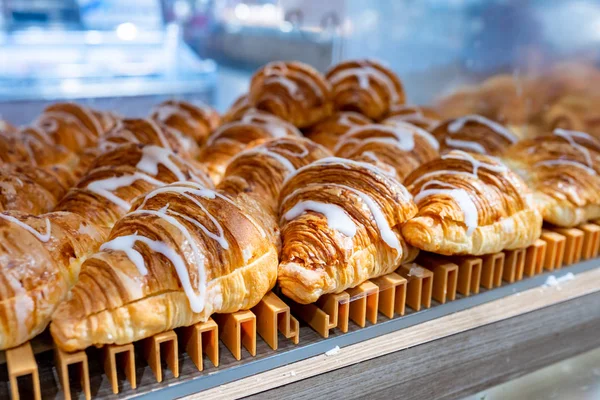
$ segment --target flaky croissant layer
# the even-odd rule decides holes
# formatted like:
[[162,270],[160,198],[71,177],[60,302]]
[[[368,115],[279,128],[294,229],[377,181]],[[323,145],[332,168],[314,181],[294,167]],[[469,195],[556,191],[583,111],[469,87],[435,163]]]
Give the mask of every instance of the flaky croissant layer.
[[372,164],[332,157],[320,160],[300,169],[288,179],[282,190],[280,210],[283,247],[281,253],[278,280],[284,294],[301,303],[312,303],[325,293],[335,293],[357,285],[367,279],[391,272],[402,263],[415,258],[416,252],[407,246],[400,234],[399,227],[416,213],[417,209],[405,188],[397,181]]
[[0,245],[0,350],[19,345],[37,335],[45,329],[56,306],[66,297],[68,290],[77,278],[81,264],[87,255],[99,247],[107,234],[76,214],[63,212],[54,212],[37,217],[15,212],[0,213],[0,233],[3,239]]
[[532,194],[523,181],[496,158],[455,150],[439,158],[423,165],[408,176],[405,182],[419,208],[419,213],[402,227],[402,234],[410,244],[424,250],[446,255],[457,255],[461,254],[480,255],[529,246],[541,235],[542,217],[534,203]]
[[277,269],[277,250],[260,222],[267,219],[256,215],[262,212],[260,207],[252,206],[252,198],[234,200],[221,193],[191,182],[179,182],[152,191],[137,201],[132,211],[119,221],[112,230],[110,240],[101,247],[101,251],[84,263],[78,282],[72,290],[70,299],[60,305],[53,318],[51,332],[58,346],[68,351],[110,343],[128,343],[167,330],[206,320],[213,312],[228,313],[253,307],[275,284]]

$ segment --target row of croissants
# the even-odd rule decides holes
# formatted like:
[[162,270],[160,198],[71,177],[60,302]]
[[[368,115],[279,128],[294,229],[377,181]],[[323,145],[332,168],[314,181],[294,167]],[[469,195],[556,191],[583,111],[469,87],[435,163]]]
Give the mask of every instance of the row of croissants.
[[112,343],[129,343],[165,331],[207,320],[213,313],[229,313],[253,307],[276,285],[291,299],[302,304],[314,302],[323,294],[340,292],[415,260],[420,250],[446,255],[480,255],[529,246],[540,236],[543,221],[560,226],[574,226],[600,216],[600,141],[582,132],[559,130],[523,141],[499,123],[474,114],[444,121],[433,108],[406,105],[402,83],[388,67],[372,60],[345,61],[323,74],[300,62],[277,62],[266,65],[253,76],[248,90],[222,117],[212,108],[175,100],[161,103],[145,119],[128,119],[75,104],[57,104],[47,108],[31,125],[17,130],[5,124],[0,139],[0,349],[21,345],[48,327],[57,345],[67,352]]

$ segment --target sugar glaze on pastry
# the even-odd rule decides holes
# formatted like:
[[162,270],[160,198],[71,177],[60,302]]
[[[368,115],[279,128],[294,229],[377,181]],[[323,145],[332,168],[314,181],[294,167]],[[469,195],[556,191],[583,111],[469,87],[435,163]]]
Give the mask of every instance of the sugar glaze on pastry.
[[496,158],[455,150],[423,165],[408,176],[405,182],[419,209],[417,215],[406,223],[402,229],[403,236],[411,244],[423,250],[446,255],[464,254],[479,255],[497,252],[502,250],[526,247],[539,237],[541,230],[542,218],[525,183]]

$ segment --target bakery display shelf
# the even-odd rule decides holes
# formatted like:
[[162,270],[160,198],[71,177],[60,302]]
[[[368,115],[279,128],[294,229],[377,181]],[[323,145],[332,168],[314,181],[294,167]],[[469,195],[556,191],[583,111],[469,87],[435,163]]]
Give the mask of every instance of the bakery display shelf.
[[[547,284],[554,285],[561,280],[552,274],[569,277],[589,271],[599,272],[600,226],[594,222],[574,229],[545,229],[540,240],[526,249],[513,250],[481,257],[443,257],[423,253],[413,264],[400,267],[394,273],[368,281],[355,288],[339,294],[323,296],[316,304],[299,305],[275,293],[270,293],[252,310],[214,316],[209,321],[186,328],[165,332],[136,343],[69,353],[54,349],[48,337],[42,336],[17,348],[6,351],[7,374],[0,379],[0,397],[18,399],[20,393],[26,398],[114,398],[118,397],[173,398],[199,392],[262,373],[323,354],[335,354],[340,348],[365,343],[375,344],[378,337],[471,310],[481,305]],[[587,279],[586,284],[596,291],[600,289],[599,280]],[[523,302],[521,312],[526,312],[527,304]]]

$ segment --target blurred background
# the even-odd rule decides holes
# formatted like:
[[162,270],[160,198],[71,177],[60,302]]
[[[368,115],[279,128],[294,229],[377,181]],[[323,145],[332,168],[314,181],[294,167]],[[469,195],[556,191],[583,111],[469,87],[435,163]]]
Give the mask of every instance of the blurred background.
[[60,100],[76,100],[103,109],[111,109],[128,116],[146,115],[151,106],[168,97],[208,102],[222,112],[246,89],[250,76],[257,67],[270,61],[295,59],[309,63],[323,71],[331,64],[345,58],[371,57],[386,61],[404,81],[410,102],[423,104],[464,85],[477,82],[497,73],[522,74],[545,69],[556,63],[575,59],[597,64],[600,60],[600,1],[596,0],[327,0],[26,0],[0,0],[0,116],[17,124],[28,122],[48,103]]

